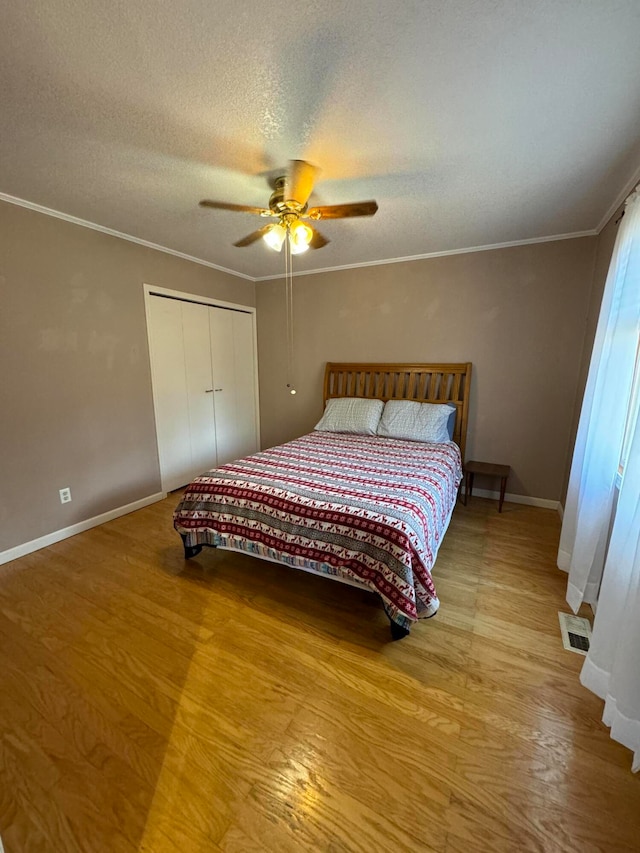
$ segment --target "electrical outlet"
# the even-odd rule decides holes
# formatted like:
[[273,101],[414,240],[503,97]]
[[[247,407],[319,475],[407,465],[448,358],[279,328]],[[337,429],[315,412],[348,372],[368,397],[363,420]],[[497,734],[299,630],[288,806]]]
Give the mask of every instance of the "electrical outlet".
[[72,501],[70,487],[66,487],[59,490],[60,500],[62,504]]

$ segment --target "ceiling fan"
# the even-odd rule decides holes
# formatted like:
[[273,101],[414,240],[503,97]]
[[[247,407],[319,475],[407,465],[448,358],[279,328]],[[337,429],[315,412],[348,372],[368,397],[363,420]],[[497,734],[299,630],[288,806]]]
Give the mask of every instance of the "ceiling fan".
[[275,188],[269,200],[269,209],[202,199],[200,206],[210,208],[250,213],[278,220],[266,225],[234,243],[235,247],[247,247],[262,237],[272,249],[279,251],[288,235],[292,254],[304,252],[309,248],[318,249],[328,244],[329,240],[304,220],[334,219],[374,215],[379,207],[374,200],[336,205],[308,207],[308,200],[313,190],[317,168],[303,160],[291,160],[288,172],[275,180]]

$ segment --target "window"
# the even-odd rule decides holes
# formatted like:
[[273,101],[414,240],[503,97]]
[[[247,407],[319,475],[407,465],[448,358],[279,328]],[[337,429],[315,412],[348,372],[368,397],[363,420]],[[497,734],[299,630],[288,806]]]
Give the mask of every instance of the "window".
[[640,334],[638,334],[635,363],[630,401],[625,426],[620,462],[618,472],[621,477],[623,474],[628,458],[634,425],[638,419],[640,407]]

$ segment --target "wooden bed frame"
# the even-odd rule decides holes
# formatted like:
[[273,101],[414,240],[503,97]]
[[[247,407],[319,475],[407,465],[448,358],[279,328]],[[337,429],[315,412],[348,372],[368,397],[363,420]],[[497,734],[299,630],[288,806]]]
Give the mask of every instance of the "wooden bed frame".
[[419,402],[455,404],[457,411],[453,439],[460,448],[463,464],[465,460],[469,397],[472,363],[414,364],[382,363],[327,363],[325,371],[323,401],[326,406],[327,399],[343,397],[359,397],[386,400],[410,400]]

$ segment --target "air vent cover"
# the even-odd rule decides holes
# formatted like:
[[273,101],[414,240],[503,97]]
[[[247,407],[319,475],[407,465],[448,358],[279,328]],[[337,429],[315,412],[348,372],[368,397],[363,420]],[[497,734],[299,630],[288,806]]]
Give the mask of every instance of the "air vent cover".
[[560,626],[564,648],[582,655],[586,655],[589,649],[591,636],[591,627],[588,619],[570,614],[559,612],[559,616]]

